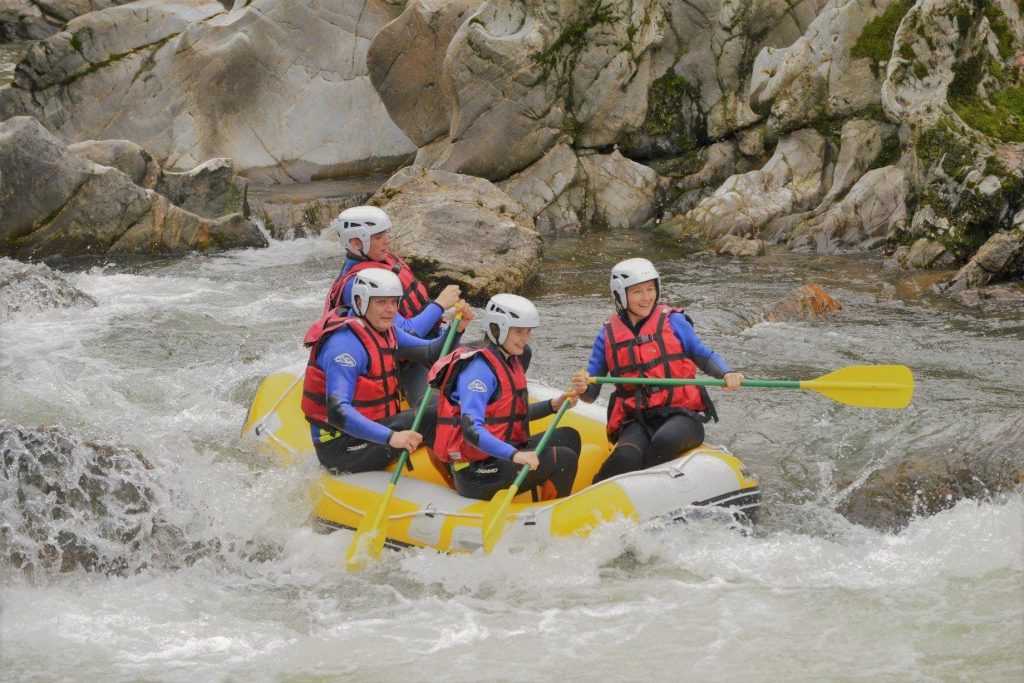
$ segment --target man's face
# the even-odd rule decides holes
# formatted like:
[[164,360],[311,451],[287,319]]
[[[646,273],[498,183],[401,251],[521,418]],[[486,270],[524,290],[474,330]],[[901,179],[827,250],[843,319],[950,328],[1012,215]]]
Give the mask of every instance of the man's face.
[[383,297],[378,296],[370,298],[369,305],[365,317],[368,323],[376,330],[382,333],[391,328],[394,319],[398,311],[399,301],[399,297]]
[[354,238],[349,241],[350,248],[354,251],[363,253],[370,260],[383,262],[388,254],[391,240],[389,231],[385,230],[371,236],[369,247],[364,250],[362,246],[362,241],[358,239]]

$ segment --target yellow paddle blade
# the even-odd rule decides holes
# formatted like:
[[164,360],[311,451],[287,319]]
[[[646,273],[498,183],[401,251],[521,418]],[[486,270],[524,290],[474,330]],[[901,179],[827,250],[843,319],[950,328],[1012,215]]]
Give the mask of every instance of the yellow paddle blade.
[[846,367],[812,380],[800,381],[799,388],[814,391],[841,403],[854,406],[875,408],[898,409],[905,408],[911,401],[914,388],[914,380],[910,369],[901,365],[863,365]]
[[386,538],[387,513],[395,487],[395,483],[389,483],[384,495],[367,511],[358,526],[346,555],[345,564],[347,570],[354,573],[362,571],[368,559],[380,559]]
[[518,485],[514,484],[508,488],[496,493],[484,510],[482,521],[482,536],[485,553],[490,554],[497,542],[501,538],[506,521],[509,508],[512,501],[518,490]]

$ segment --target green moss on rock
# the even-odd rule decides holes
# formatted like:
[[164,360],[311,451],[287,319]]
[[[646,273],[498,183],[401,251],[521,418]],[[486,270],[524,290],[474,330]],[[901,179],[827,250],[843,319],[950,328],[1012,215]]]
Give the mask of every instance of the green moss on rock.
[[699,90],[671,69],[666,74],[653,82],[648,95],[648,106],[645,121],[643,125],[643,132],[649,135],[670,137],[680,151],[686,151],[694,148],[698,143],[703,144],[707,143],[705,131],[693,131],[689,130],[684,112],[688,107],[699,111],[698,105],[700,97]]
[[877,63],[888,61],[891,57],[896,32],[903,18],[914,4],[912,0],[899,0],[889,6],[883,14],[865,25],[860,35],[851,50],[851,57],[858,58],[867,58],[871,60],[873,69],[877,68]]

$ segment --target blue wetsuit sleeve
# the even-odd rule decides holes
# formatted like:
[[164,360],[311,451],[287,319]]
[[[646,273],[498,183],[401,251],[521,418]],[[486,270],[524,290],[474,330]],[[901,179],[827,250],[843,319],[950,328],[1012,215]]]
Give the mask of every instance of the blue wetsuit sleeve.
[[331,335],[323,344],[317,356],[317,363],[324,370],[326,378],[326,393],[329,402],[336,400],[340,412],[344,420],[344,425],[336,425],[345,433],[356,438],[377,443],[387,443],[392,434],[392,430],[363,416],[352,404],[357,378],[367,372],[369,360],[367,354],[358,338],[350,330],[342,329]]
[[[407,332],[400,328],[395,328],[398,351],[396,355],[399,360],[406,360],[414,362],[429,368],[440,358],[446,338],[442,334],[432,339],[422,339]],[[461,338],[461,333],[456,332],[453,345]]]
[[431,300],[422,311],[415,316],[406,320],[407,324],[403,325],[403,329],[419,337],[424,338],[435,336],[435,330],[444,312],[440,305]]
[[672,313],[669,318],[671,327],[681,342],[687,354],[704,373],[720,380],[727,373],[732,372],[731,367],[716,353],[703,343],[692,326],[681,313]]
[[486,361],[481,358],[474,358],[457,378],[456,393],[452,398],[457,398],[463,418],[464,439],[489,455],[510,461],[517,451],[515,447],[495,437],[486,429],[484,418],[487,405],[498,386],[497,380]]
[[[605,336],[606,330],[603,326],[595,338],[587,367],[587,373],[589,377],[594,377],[607,375],[608,371],[605,356]],[[597,398],[601,391],[602,385],[596,384],[591,384],[586,393],[586,397],[592,401]]]

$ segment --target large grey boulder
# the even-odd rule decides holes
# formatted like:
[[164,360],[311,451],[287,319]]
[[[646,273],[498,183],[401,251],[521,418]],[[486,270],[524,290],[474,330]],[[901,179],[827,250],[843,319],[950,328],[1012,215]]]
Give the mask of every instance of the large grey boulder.
[[777,145],[774,155],[761,169],[730,177],[710,196],[684,215],[678,225],[678,236],[692,235],[709,239],[716,239],[728,234],[744,237],[756,237],[774,219],[807,210],[816,205],[826,191],[829,163],[829,143],[817,132],[811,129],[803,129],[785,136]]
[[266,240],[255,225],[237,213],[213,220],[203,218],[173,205],[163,196],[135,185],[129,177],[117,169],[96,164],[69,152],[63,144],[31,117],[16,117],[0,123],[0,174],[3,190],[0,194],[0,254],[23,258],[39,258],[55,255],[73,256],[87,254],[124,253],[173,254],[196,250],[257,246],[266,246]]
[[906,198],[907,186],[905,173],[898,166],[887,166],[866,172],[843,199],[803,222],[786,241],[792,249],[807,247],[819,253],[833,253],[851,250],[869,250],[884,246],[894,227],[907,220]]
[[542,234],[577,234],[585,223],[589,225],[594,215],[594,207],[586,201],[588,196],[587,178],[576,153],[571,146],[563,143],[555,146],[537,161],[522,171],[499,183],[499,187],[523,205],[527,213],[533,217],[537,231]]
[[624,131],[638,129],[644,121],[647,91],[654,79],[653,55],[664,31],[661,3],[651,0],[614,0],[598,3],[549,3],[540,1],[487,0],[455,33],[445,54],[442,84],[450,117],[446,135],[418,152],[417,164],[501,181],[537,161],[564,136],[581,148],[613,144]]
[[452,38],[458,29],[484,0],[411,0],[398,18],[381,28],[371,41],[366,58],[370,79],[392,119],[417,146],[422,146],[448,133],[450,113],[443,72],[445,56]]
[[128,175],[135,184],[148,189],[154,189],[162,171],[159,164],[142,146],[128,140],[104,139],[106,140],[90,140],[68,145],[68,151],[98,164],[115,168]]
[[768,125],[778,131],[794,130],[824,117],[845,116],[879,106],[882,74],[876,75],[872,67],[877,68],[867,57],[856,57],[851,53],[866,24],[882,14],[895,0],[831,0],[818,14],[805,33],[793,43],[783,48],[763,48],[754,62],[750,86],[750,103],[754,110],[768,115]]
[[653,169],[626,158],[616,149],[610,155],[587,152],[576,153],[569,145],[559,144],[526,169],[498,185],[523,205],[527,213],[533,217],[538,232],[542,234],[577,233],[587,225],[618,229],[634,229],[643,226],[650,220],[661,197],[661,179]]
[[289,182],[394,169],[409,158],[416,147],[389,118],[367,75],[365,56],[371,37],[401,10],[381,0],[322,0],[312,3],[286,3],[270,0],[236,3],[230,11],[214,0],[141,0],[73,19],[63,31],[30,49],[10,89],[0,90],[0,117],[22,114],[35,116],[67,142],[106,138],[130,139],[148,149],[166,170],[187,171],[211,158],[233,158],[237,172],[250,178],[270,182]]
[[398,171],[375,195],[371,202],[380,205],[390,216],[393,226],[391,232],[396,244],[396,251],[409,261],[419,277],[432,291],[450,283],[460,284],[467,300],[480,306],[494,293],[521,291],[539,272],[542,245],[531,218],[519,203],[486,179],[412,166]]
[[0,0],[0,42],[19,40],[40,40],[56,33],[69,21],[78,16],[94,11],[126,3],[133,0]]

